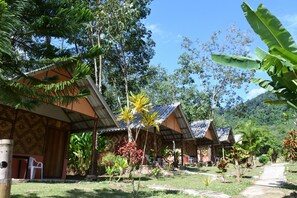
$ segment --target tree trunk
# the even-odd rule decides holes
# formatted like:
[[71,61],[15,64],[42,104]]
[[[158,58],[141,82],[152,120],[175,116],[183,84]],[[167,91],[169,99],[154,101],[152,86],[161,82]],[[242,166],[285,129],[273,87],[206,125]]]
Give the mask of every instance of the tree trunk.
[[10,197],[11,181],[11,174],[12,164],[13,144],[13,140],[9,139],[4,139],[0,140],[0,197],[3,198],[8,198]]
[[233,160],[235,161],[236,177],[237,182],[240,182],[240,167],[239,163],[237,159]]
[[[100,53],[99,58],[99,82],[98,84],[99,92],[102,93],[102,56]],[[100,32],[98,32],[97,39],[98,46],[101,47]]]

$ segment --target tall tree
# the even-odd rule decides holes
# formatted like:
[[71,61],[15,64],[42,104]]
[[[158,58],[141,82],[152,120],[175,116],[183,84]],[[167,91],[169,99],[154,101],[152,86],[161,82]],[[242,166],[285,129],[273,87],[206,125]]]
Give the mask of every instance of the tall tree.
[[[211,118],[214,118],[214,109],[223,105],[232,106],[242,100],[235,91],[242,88],[245,83],[249,82],[250,78],[255,74],[251,71],[245,71],[240,69],[223,66],[212,62],[211,58],[211,54],[216,53],[222,53],[231,52],[240,55],[248,56],[249,53],[248,48],[252,41],[247,32],[243,32],[235,26],[231,26],[225,33],[218,31],[212,34],[209,41],[202,43],[198,40],[194,42],[188,38],[184,38],[182,45],[182,48],[186,51],[180,55],[179,60],[180,68],[176,71],[177,75],[183,76],[183,79],[190,84],[196,83],[198,86],[200,91],[209,96],[211,100]],[[220,38],[224,36],[224,39]]]
[[[95,20],[90,24],[90,39],[92,43],[102,46],[105,50],[103,55],[94,60],[94,67],[99,67],[98,72],[95,68],[95,78],[99,88],[106,97],[112,97],[114,102],[117,97],[125,97],[128,105],[129,95],[129,91],[139,92],[139,84],[146,83],[147,79],[145,76],[148,75],[149,62],[154,54],[153,48],[155,44],[151,38],[151,32],[147,30],[141,20],[145,19],[150,13],[150,9],[148,6],[151,2],[151,0],[104,0],[99,1],[91,1],[91,8],[95,16]],[[110,105],[115,109],[119,109],[119,107],[113,103]],[[111,102],[113,100],[107,100]]]
[[[41,101],[49,103],[60,102],[67,104],[88,93],[85,89],[76,95],[73,95],[73,87],[76,82],[90,73],[89,67],[83,63],[84,58],[101,53],[97,48],[93,48],[92,52],[83,54],[74,54],[71,48],[66,48],[62,44],[73,34],[78,30],[84,27],[84,23],[88,21],[92,18],[92,13],[80,3],[75,1],[71,3],[67,1],[6,1],[0,0],[1,7],[0,20],[1,25],[0,58],[0,82],[1,90],[0,99],[2,103],[30,108],[38,104],[36,101]],[[29,76],[25,73],[37,68],[53,66],[54,64],[56,67],[73,68],[73,78],[67,81],[61,82],[55,77],[50,78],[38,79]],[[21,82],[18,80],[22,78]]]

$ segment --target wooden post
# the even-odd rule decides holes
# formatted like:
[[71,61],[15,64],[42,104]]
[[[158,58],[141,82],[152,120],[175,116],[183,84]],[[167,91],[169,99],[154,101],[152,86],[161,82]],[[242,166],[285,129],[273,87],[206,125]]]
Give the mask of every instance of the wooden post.
[[196,141],[196,153],[197,163],[197,165],[199,161],[198,158],[199,160],[198,153],[198,143]]
[[93,176],[97,176],[97,160],[98,156],[97,139],[97,128],[98,118],[94,120],[94,125],[92,139],[92,151],[91,168],[90,175]]
[[157,154],[158,156],[157,152],[157,148],[158,150],[157,145],[157,135],[156,131],[157,131],[156,127],[154,127],[154,143],[153,141],[154,147],[154,160],[157,161]]
[[224,149],[224,145],[222,145],[222,155],[224,160],[225,160]]
[[12,164],[13,144],[13,140],[11,139],[4,139],[0,140],[0,197],[3,198],[8,198],[10,197],[11,181],[11,174]]
[[181,135],[181,164],[183,167],[184,163],[184,158],[183,160],[184,152],[184,144],[183,135]]

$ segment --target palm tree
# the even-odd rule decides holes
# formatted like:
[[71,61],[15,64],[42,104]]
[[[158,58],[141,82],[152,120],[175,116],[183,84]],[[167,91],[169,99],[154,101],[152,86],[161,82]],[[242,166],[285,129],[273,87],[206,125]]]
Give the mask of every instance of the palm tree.
[[241,140],[242,144],[242,147],[249,152],[251,162],[254,168],[256,164],[255,161],[255,157],[261,146],[263,146],[264,141],[265,137],[265,132],[266,130],[267,129],[256,126],[255,122],[254,122],[250,120],[249,121],[240,125],[239,126],[237,131],[241,134],[242,134]]

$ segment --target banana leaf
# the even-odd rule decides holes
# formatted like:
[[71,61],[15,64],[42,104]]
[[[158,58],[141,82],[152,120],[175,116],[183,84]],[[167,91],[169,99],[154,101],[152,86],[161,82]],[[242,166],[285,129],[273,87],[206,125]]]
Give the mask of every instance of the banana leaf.
[[230,66],[237,67],[244,69],[251,69],[249,70],[255,69],[259,69],[260,67],[260,61],[258,61],[258,60],[245,57],[239,56],[228,55],[212,54],[211,56],[213,61],[219,64]]
[[297,46],[293,38],[289,32],[285,29],[281,23],[275,16],[271,14],[267,8],[261,4],[257,8],[256,12],[252,10],[250,6],[246,3],[244,2],[242,5],[242,9],[246,18],[253,29],[261,38],[263,42],[265,42],[269,49],[276,46],[283,48],[293,53],[297,53]]

